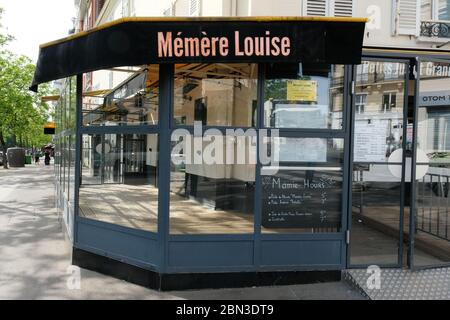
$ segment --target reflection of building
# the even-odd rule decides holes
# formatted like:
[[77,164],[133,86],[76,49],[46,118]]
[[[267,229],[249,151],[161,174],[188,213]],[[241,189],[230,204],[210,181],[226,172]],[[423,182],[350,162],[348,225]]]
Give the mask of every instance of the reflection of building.
[[[96,259],[106,256],[146,270],[171,273],[313,270],[334,270],[374,264],[395,267],[435,265],[449,263],[448,211],[447,198],[449,185],[447,127],[448,53],[442,48],[431,47],[445,43],[445,33],[429,34],[416,28],[429,6],[425,0],[419,9],[415,1],[325,1],[249,1],[179,1],[153,8],[148,1],[82,1],[79,26],[88,29],[121,17],[157,14],[171,16],[333,15],[338,16],[371,16],[364,35],[365,46],[360,65],[339,62],[341,50],[359,49],[347,42],[355,28],[334,43],[337,49],[313,54],[318,60],[281,61],[275,58],[263,61],[253,57],[249,60],[176,59],[165,61],[144,59],[132,65],[102,64],[86,69],[78,83],[70,79],[60,110],[59,157],[56,168],[59,179],[60,206],[66,211],[68,229],[73,233],[76,263],[86,265],[85,257]],[[219,139],[228,129],[266,131],[274,135],[264,143],[272,154],[278,153],[279,164],[264,163],[250,151],[251,140]],[[106,51],[111,57],[126,51],[125,59],[156,43],[149,36],[130,43],[132,31],[117,42],[111,33]],[[77,132],[71,126],[75,118],[71,104],[75,87],[83,97]],[[246,19],[224,20],[220,36],[254,20]],[[414,233],[414,245],[409,250],[409,261],[403,261],[404,233]],[[206,153],[213,158],[232,159],[230,163],[189,163],[188,159],[203,159]],[[133,25],[133,21],[152,24],[158,22],[139,18],[120,24],[111,24],[101,32]],[[323,36],[318,37],[301,50],[321,51]],[[445,17],[445,10],[440,1],[432,1],[435,17]],[[170,135],[187,137],[193,143],[177,149],[179,140],[170,141]],[[196,146],[195,141],[205,132],[195,132],[195,122],[211,130]],[[189,20],[190,24],[202,23],[205,33],[212,34],[205,20]],[[265,20],[259,23],[275,35],[277,28]],[[426,158],[411,157],[417,147],[425,151]],[[389,14],[392,3],[407,14]],[[170,23],[179,28],[184,20],[172,19]],[[77,151],[81,160],[81,169],[74,165]],[[239,154],[244,154],[244,163],[236,163]],[[216,141],[217,149],[210,151],[211,141]],[[415,160],[426,162],[415,168]],[[447,23],[434,21],[443,29]],[[411,173],[417,178],[411,184]],[[433,62],[436,57],[445,61]]]
[[405,77],[406,75],[405,64],[392,62],[384,63],[366,61],[357,68],[355,103],[355,120],[357,126],[371,125],[376,124],[376,130],[384,131],[385,139],[384,143],[386,147],[382,159],[389,156],[392,152],[401,147],[403,132],[403,108],[405,100]]

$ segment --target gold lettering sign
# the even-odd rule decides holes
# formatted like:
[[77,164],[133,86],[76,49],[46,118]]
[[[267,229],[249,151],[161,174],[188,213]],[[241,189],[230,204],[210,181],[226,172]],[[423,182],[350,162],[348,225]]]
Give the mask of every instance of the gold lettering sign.
[[292,80],[287,82],[287,100],[303,101],[308,102],[317,102],[317,81],[307,80]]

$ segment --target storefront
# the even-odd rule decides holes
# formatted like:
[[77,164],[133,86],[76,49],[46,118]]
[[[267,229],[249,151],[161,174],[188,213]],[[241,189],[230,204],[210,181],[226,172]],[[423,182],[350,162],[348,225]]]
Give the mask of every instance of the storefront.
[[124,19],[42,47],[33,86],[56,79],[66,78],[56,117],[56,153],[55,164],[57,205],[73,247],[73,263],[158,289],[230,286],[304,282],[310,279],[338,279],[342,269],[371,265],[404,267],[441,266],[450,262],[448,210],[447,128],[450,65],[439,52],[401,52],[362,47],[365,19],[317,18],[173,19]]
[[449,154],[447,123],[450,105],[447,100],[450,92],[449,52],[399,49],[364,48],[362,62],[355,70],[355,86],[352,135],[353,181],[351,196],[352,207],[349,227],[351,235],[349,250],[349,267],[362,267],[373,264],[385,267],[403,267],[418,269],[448,266],[450,262],[450,232],[448,195],[449,179]]

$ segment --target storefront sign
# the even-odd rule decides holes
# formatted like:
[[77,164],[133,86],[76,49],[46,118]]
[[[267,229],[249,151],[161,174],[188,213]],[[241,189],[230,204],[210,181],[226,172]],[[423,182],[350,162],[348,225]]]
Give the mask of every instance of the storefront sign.
[[336,64],[357,64],[361,63],[362,44],[365,22],[361,19],[330,20],[317,18],[313,19],[303,18],[256,18],[212,19],[206,18],[187,19],[179,18],[138,18],[110,23],[109,26],[88,31],[41,47],[35,75],[32,86],[34,91],[38,84],[90,71],[123,66],[141,66],[147,64],[178,63],[229,63],[236,62],[259,63],[302,62]]
[[446,78],[450,77],[450,66],[448,63],[438,62],[421,62],[420,67],[420,76],[426,78],[430,77],[433,78],[435,77],[440,78]]
[[373,61],[364,61],[358,68],[358,72],[361,76],[363,75],[376,74],[379,76],[383,74],[386,80],[391,79],[397,79],[405,76],[405,72],[407,71],[407,66],[405,63],[395,62]]
[[434,106],[450,106],[450,87],[449,90],[442,91],[422,92],[420,93],[419,100],[419,106],[421,107]]
[[263,192],[263,217],[262,226],[268,228],[339,228],[340,226],[342,208],[341,199],[342,193],[341,176],[341,172],[323,172],[311,170],[305,171],[284,171],[284,170],[273,176],[264,176],[262,180]]
[[317,102],[317,81],[307,80],[292,80],[287,82],[287,100],[291,100],[307,102]]
[[[271,35],[270,31],[266,30],[263,36],[250,36],[242,37],[239,31],[234,31],[234,39],[224,36],[208,36],[207,32],[202,32],[200,36],[185,36],[182,31],[175,34],[172,32],[158,32],[158,58],[187,57],[201,57],[205,58],[218,56],[225,57],[233,56],[240,57],[260,56],[267,57],[289,56],[291,52],[291,38],[287,36],[281,37]],[[234,44],[234,50],[230,50],[232,41]]]

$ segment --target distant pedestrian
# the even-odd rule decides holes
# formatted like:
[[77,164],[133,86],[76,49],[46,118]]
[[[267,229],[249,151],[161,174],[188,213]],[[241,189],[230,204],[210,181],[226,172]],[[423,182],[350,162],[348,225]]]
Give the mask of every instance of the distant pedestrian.
[[40,155],[39,151],[36,151],[35,154],[35,165],[39,165],[40,163]]
[[51,161],[50,154],[50,150],[46,149],[45,152],[45,164],[46,166],[50,165],[50,159]]

